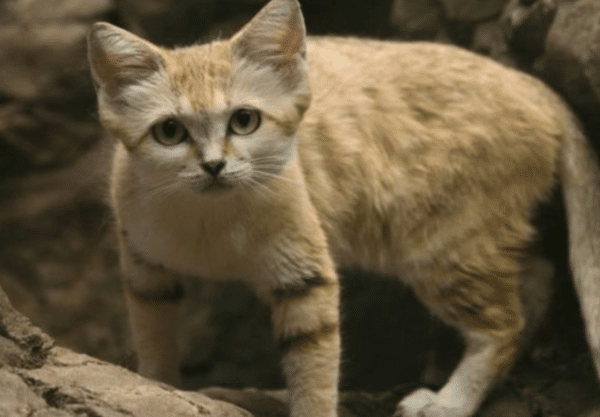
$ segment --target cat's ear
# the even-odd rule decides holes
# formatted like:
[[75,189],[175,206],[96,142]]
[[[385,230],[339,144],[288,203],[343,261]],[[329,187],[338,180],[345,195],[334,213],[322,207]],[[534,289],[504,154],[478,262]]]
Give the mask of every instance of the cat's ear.
[[303,17],[300,6],[297,0],[272,0],[247,24],[231,39],[232,51],[234,58],[240,58],[272,66],[292,82],[296,74],[306,57],[306,31]]
[[159,48],[131,33],[108,23],[98,22],[93,25],[88,35],[88,58],[94,83],[97,88],[105,88],[109,95],[116,94],[122,87],[142,81],[163,68],[164,64]]

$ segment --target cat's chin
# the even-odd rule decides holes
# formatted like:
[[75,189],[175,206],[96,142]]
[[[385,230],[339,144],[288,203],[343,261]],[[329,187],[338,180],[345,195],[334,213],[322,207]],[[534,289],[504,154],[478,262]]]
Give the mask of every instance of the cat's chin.
[[209,196],[218,196],[229,194],[233,192],[238,188],[236,185],[232,184],[222,181],[214,181],[206,185],[195,185],[190,187],[192,191],[196,194],[204,195]]
[[216,182],[209,185],[202,190],[200,191],[203,193],[219,194],[231,192],[236,188],[235,186],[228,184],[220,183],[216,183]]

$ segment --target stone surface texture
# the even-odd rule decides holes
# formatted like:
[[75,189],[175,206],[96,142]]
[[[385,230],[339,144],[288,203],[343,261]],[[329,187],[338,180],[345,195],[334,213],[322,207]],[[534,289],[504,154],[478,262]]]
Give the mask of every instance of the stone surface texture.
[[600,26],[598,22],[600,18],[600,2],[593,0],[579,0],[573,3],[568,3],[559,9],[547,36],[545,53],[539,63],[539,72],[543,78],[565,96],[570,103],[587,116],[598,118],[600,110]]
[[180,391],[168,386],[148,380],[124,368],[54,345],[53,340],[13,308],[4,292],[0,288],[0,417],[62,416],[98,416],[115,417],[119,416],[162,417],[166,416],[251,417],[251,413],[226,402],[211,399],[204,395],[196,392]]

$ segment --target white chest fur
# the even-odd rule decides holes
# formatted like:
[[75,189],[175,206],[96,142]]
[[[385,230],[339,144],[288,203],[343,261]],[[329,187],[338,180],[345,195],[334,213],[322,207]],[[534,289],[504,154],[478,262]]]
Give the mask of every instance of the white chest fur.
[[216,279],[240,278],[250,271],[248,251],[248,231],[238,213],[224,201],[222,205],[207,202],[192,195],[177,194],[167,197],[141,199],[135,204],[120,213],[121,227],[126,231],[128,242],[132,250],[137,252],[150,262],[156,263],[181,273]]

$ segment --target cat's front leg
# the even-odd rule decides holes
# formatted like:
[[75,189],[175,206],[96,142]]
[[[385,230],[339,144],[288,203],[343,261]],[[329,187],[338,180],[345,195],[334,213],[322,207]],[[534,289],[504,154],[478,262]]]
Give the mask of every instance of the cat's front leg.
[[309,275],[298,277],[281,285],[273,290],[271,295],[272,317],[275,336],[284,354],[282,364],[287,383],[289,393],[291,417],[337,417],[338,384],[340,347],[339,320],[339,292],[337,276],[332,267],[328,267]]
[[184,294],[183,288],[176,274],[159,265],[148,261],[129,247],[126,243],[122,243],[120,253],[122,279],[129,316],[133,346],[138,359],[138,371],[142,376],[168,383],[175,386],[181,386],[179,367],[179,357],[176,340],[179,307]]

